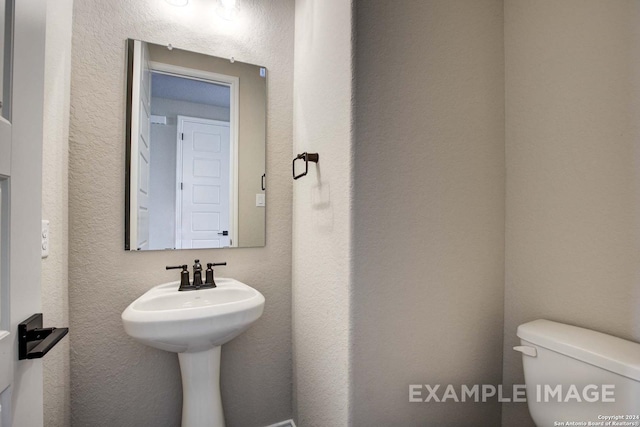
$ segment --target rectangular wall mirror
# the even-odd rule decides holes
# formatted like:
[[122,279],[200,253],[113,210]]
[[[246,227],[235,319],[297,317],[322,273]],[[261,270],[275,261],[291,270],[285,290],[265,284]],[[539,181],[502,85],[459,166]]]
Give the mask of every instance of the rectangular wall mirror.
[[154,250],[241,247],[259,247],[265,245],[266,68],[259,66],[131,39],[127,43],[127,81],[125,239],[125,250]]

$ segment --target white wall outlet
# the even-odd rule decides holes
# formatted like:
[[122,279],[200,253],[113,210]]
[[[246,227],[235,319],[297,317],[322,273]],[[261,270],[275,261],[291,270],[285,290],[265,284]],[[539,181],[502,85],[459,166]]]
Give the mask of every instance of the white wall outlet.
[[263,193],[260,193],[256,194],[256,207],[265,207],[266,202],[265,201],[265,194]]
[[48,257],[49,253],[49,220],[42,220],[41,233],[41,257],[44,258]]

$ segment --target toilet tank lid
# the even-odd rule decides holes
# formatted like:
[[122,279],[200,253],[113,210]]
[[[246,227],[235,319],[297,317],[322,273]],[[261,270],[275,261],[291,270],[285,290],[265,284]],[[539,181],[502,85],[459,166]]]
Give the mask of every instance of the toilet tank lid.
[[595,331],[542,319],[520,325],[517,330],[517,336],[522,339],[531,343],[599,367],[640,382],[640,344]]

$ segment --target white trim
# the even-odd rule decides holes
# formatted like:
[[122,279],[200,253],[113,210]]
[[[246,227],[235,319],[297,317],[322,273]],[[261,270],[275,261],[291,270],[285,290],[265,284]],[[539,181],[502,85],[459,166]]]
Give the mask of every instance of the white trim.
[[181,178],[183,170],[182,163],[183,165],[183,145],[181,135],[183,132],[183,124],[184,120],[183,116],[177,116],[176,119],[177,123],[176,146],[176,173],[175,202],[175,224],[174,241],[175,249],[182,249],[181,227],[182,219],[182,199]]
[[239,77],[216,73],[208,71],[190,68],[152,61],[149,61],[151,71],[153,71],[175,76],[208,82],[212,82],[229,86],[239,83]]
[[3,117],[0,117],[0,175],[9,176],[10,174],[11,146],[11,140],[12,142],[11,133],[11,123]]
[[233,77],[234,81],[230,87],[230,114],[231,164],[232,170],[230,170],[230,174],[233,179],[232,194],[232,201],[234,214],[232,218],[231,229],[232,234],[230,244],[231,247],[238,247],[239,233],[238,229],[239,227],[239,116],[239,78]]
[[138,40],[134,40],[132,85],[131,120],[130,139],[131,137],[130,150],[131,154],[129,192],[130,197],[129,214],[129,249],[135,252],[138,248],[138,198],[139,166],[138,161],[139,151],[140,105],[141,77],[142,67],[141,63],[142,59],[142,42]]
[[[176,208],[175,241],[176,249],[182,249],[181,227],[182,219],[182,192],[180,188],[182,180],[183,166],[183,141],[181,137],[183,130],[185,121],[221,126],[229,127],[231,133],[231,126],[230,122],[179,115],[175,118],[177,122],[176,149]],[[229,208],[229,218],[230,238],[231,242],[237,241],[235,232],[238,212],[237,199],[237,194],[234,195],[230,194]],[[237,174],[233,174],[238,168],[237,164],[234,164],[237,158],[233,154],[233,145],[230,137],[230,162],[229,166],[230,178],[230,191],[237,190]],[[232,243],[231,247],[235,246]]]
[[231,209],[230,218],[230,247],[238,247],[239,225],[239,131],[239,89],[240,81],[239,77],[226,75],[207,71],[150,61],[150,68],[152,72],[159,72],[165,74],[220,84],[230,88],[230,119],[229,123],[230,133],[230,166],[231,188],[230,188],[232,200],[230,200]]
[[289,420],[279,422],[265,427],[296,427],[296,426],[295,422],[291,419]]

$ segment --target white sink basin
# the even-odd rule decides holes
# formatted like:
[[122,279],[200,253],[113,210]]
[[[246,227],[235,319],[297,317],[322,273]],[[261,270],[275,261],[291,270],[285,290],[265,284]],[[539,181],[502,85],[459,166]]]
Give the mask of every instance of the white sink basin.
[[132,337],[150,346],[167,351],[180,353],[201,351],[222,345],[234,338],[244,331],[262,315],[265,300],[261,293],[245,284],[233,279],[216,278],[217,288],[178,292],[179,282],[168,283],[154,287],[133,302],[122,314],[125,331]]
[[124,328],[128,335],[145,344],[163,350],[178,353],[182,375],[183,391],[183,427],[224,426],[224,421],[219,389],[220,347],[250,327],[263,313],[265,298],[261,293],[249,286],[236,280],[227,278],[216,278],[217,288],[178,292],[179,282],[166,283],[152,288],[129,305],[122,314]]

